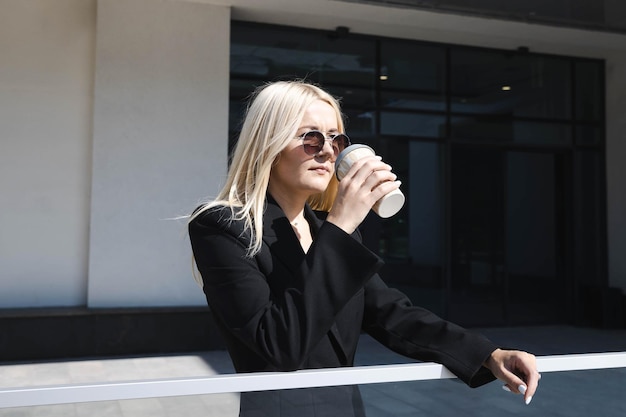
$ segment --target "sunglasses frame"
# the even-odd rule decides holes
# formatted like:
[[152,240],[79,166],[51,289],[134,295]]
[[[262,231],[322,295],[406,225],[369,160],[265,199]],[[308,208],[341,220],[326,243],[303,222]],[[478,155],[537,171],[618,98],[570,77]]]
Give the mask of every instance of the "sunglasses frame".
[[[337,157],[340,152],[351,144],[349,137],[345,133],[340,133],[333,135],[326,135],[322,132],[318,130],[310,130],[295,138],[302,140],[303,151],[308,155],[316,155],[321,152],[326,142],[330,142],[333,149],[334,157]],[[312,138],[317,139],[317,144],[306,143],[305,141],[307,136],[313,134]],[[338,138],[343,138],[345,138],[344,147],[340,149]],[[309,151],[313,148],[314,152]]]

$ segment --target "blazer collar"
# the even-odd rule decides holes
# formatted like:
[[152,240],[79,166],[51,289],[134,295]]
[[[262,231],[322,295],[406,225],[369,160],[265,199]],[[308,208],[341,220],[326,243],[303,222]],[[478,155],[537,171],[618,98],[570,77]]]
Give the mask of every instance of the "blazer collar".
[[[285,265],[290,272],[297,276],[306,255],[302,249],[296,234],[287,218],[285,214],[273,197],[268,192],[266,202],[266,207],[263,218],[263,241],[269,247],[273,257]],[[323,222],[307,203],[304,209],[305,217],[309,223],[313,236],[316,235]],[[342,355],[342,363],[347,363],[349,357],[336,324],[334,322],[329,331],[331,337],[335,339],[339,348],[337,354]]]
[[[282,209],[268,192],[266,199],[266,206],[263,217],[263,242],[268,245],[274,257],[280,259],[292,272],[296,273],[299,269],[305,255],[296,234]],[[323,222],[322,220],[318,218],[313,210],[306,204],[304,210],[304,215],[310,225],[312,234],[316,235]]]
[[[289,230],[294,237],[296,236],[284,212],[273,197],[268,193],[266,197],[266,206],[263,217],[263,237],[276,238],[278,233],[281,233]],[[304,208],[304,216],[308,222],[314,235],[317,233],[323,222],[316,214],[307,203]],[[288,230],[285,226],[285,222],[289,226]]]

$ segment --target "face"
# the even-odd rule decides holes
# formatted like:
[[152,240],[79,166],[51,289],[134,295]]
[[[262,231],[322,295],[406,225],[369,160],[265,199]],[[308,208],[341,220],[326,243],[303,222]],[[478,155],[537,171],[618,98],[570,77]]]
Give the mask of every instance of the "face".
[[[296,198],[305,199],[314,194],[323,192],[327,187],[330,180],[334,174],[334,163],[335,157],[331,142],[326,141],[321,151],[314,155],[308,155],[304,150],[301,139],[294,137],[283,151],[272,169],[269,186],[269,190],[274,197],[281,196],[288,198]],[[305,112],[304,116],[295,136],[300,136],[311,130],[319,130],[329,136],[339,133],[336,113],[331,105],[318,99],[310,105]]]

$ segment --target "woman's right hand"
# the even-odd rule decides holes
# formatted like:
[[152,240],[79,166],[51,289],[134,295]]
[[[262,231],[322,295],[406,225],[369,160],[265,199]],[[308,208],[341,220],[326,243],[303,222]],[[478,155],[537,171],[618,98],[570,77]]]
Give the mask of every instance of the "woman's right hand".
[[368,156],[355,161],[339,183],[337,196],[326,220],[350,234],[360,225],[376,202],[391,191],[399,188],[401,182],[396,180],[397,176],[391,172],[391,166],[383,162],[379,156]]

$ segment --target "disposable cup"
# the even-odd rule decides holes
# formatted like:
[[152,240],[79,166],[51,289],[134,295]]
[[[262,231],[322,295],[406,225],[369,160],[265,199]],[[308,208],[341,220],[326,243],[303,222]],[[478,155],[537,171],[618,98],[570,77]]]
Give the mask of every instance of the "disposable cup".
[[[369,146],[362,144],[354,144],[344,149],[339,155],[335,163],[335,170],[337,178],[340,182],[343,179],[353,163],[363,157],[375,155],[375,151]],[[372,210],[377,213],[380,217],[385,218],[391,217],[399,211],[403,206],[406,198],[398,188],[384,196],[373,205]]]

